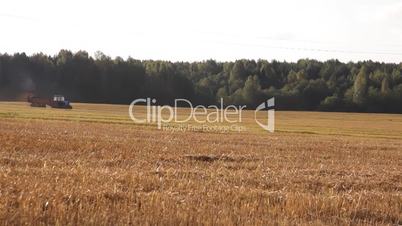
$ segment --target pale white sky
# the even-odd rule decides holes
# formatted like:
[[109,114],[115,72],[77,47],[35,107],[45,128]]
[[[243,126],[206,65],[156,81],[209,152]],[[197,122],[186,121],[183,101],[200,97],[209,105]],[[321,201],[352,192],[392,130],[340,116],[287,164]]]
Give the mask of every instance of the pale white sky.
[[242,58],[295,61],[301,58],[309,58],[324,60],[336,58],[342,61],[372,60],[398,63],[402,61],[402,1],[398,0],[270,0],[158,0],[129,1],[119,0],[109,1],[57,0],[1,0],[0,5],[0,53],[25,52],[29,54],[40,52],[52,55],[56,54],[60,49],[85,50],[92,54],[98,50],[112,56],[133,57],[139,59],[159,59],[177,61],[189,61],[211,59],[222,61],[233,60]]

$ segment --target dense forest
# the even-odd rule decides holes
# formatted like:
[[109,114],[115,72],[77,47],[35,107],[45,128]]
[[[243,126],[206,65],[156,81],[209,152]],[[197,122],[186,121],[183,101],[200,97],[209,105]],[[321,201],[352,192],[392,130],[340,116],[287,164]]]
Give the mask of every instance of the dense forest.
[[388,64],[369,61],[353,63],[343,63],[336,60],[330,60],[323,62],[307,59],[302,59],[295,63],[260,60],[238,60],[234,62],[217,62],[213,60],[198,62],[176,62],[132,59],[112,58],[100,52],[95,53],[93,58],[85,51],[73,52],[62,49],[56,56],[40,54],[29,56],[21,52],[13,55],[0,54],[0,100],[23,100],[30,94],[49,96],[61,93],[74,102],[112,103],[127,104],[136,98],[155,97],[159,104],[170,104],[176,98],[185,98],[199,104],[216,104],[222,97],[226,104],[246,104],[250,109],[271,97],[276,97],[276,109],[300,110],[379,112],[402,113],[402,64]]

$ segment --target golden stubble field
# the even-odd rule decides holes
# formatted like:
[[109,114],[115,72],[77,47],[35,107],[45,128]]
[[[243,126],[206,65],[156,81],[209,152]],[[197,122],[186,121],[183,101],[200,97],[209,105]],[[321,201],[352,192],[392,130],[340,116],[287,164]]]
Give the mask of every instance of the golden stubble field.
[[185,132],[158,131],[154,125],[135,125],[128,118],[127,106],[107,105],[75,104],[73,111],[31,108],[25,103],[2,102],[0,106],[0,225],[7,225],[241,225],[364,225],[368,224],[391,225],[402,224],[402,115],[300,112],[276,112],[276,132],[272,134],[255,127],[253,112],[247,112],[244,123],[249,129],[241,133]]

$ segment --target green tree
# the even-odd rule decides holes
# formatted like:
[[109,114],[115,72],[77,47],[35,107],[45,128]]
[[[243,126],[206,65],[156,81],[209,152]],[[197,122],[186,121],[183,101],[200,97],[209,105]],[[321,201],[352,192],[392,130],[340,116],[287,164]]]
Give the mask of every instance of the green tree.
[[395,85],[402,83],[402,74],[400,70],[396,68],[394,68],[392,72],[392,83]]
[[381,86],[381,93],[384,97],[385,96],[389,95],[391,91],[390,87],[389,80],[388,76],[385,76],[382,81]]
[[246,104],[254,104],[259,100],[261,93],[261,87],[259,79],[257,75],[253,75],[255,76],[249,76],[246,81],[242,90],[242,92],[243,100],[244,100]]
[[354,85],[353,87],[354,91],[353,96],[353,102],[360,105],[364,104],[366,100],[367,95],[368,83],[367,73],[367,69],[364,65],[360,70],[355,79]]
[[247,75],[243,62],[239,60],[235,62],[232,69],[230,73],[229,82],[229,89],[230,93],[233,93],[240,88],[242,88],[244,84],[244,80],[247,76]]
[[[1,56],[0,59],[0,89],[2,87],[4,82],[3,79],[3,64]],[[1,89],[0,91],[0,96],[1,94]]]
[[320,104],[320,109],[323,110],[331,111],[332,110],[336,110],[336,108],[340,105],[341,101],[339,97],[335,94],[336,95],[326,97]]

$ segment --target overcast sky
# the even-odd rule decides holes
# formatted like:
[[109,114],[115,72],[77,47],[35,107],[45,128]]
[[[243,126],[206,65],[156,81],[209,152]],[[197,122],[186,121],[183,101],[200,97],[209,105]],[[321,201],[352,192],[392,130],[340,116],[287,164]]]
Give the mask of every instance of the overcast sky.
[[217,0],[172,0],[114,1],[52,0],[5,0],[0,2],[0,53],[25,52],[29,54],[40,52],[52,55],[56,54],[60,49],[85,50],[92,54],[98,50],[112,56],[133,57],[139,59],[159,59],[177,61],[189,61],[211,59],[222,61],[233,60],[242,58],[295,61],[301,58],[309,58],[324,60],[336,58],[342,61],[372,60],[398,63],[402,61],[402,0],[282,0],[278,1],[266,0],[221,1]]

